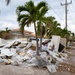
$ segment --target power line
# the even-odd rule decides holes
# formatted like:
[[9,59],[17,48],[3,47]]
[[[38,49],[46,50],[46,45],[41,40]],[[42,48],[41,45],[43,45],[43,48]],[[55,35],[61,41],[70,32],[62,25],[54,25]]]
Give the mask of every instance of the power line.
[[75,12],[75,8],[72,2],[72,6]]
[[[48,4],[49,6],[59,18],[63,21],[63,20],[59,15],[53,8],[52,6]],[[45,0],[46,2],[47,4],[47,1]]]
[[[75,15],[69,14],[71,15],[70,18],[73,23],[75,24],[74,21],[72,21],[72,16],[75,17]],[[71,13],[72,10],[69,8],[71,10],[69,12]]]
[[63,20],[58,14],[52,7],[52,6],[49,5],[52,9],[57,15],[61,20]]

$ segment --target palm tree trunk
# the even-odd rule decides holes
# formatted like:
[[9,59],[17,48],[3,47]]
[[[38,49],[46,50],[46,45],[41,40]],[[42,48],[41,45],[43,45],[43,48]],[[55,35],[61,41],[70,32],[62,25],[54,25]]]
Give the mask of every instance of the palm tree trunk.
[[24,37],[24,30],[22,29],[20,29],[23,39]]
[[38,39],[36,29],[36,23],[34,21],[34,27],[35,31],[36,41],[36,45],[37,55],[39,55],[39,51],[38,46],[39,48],[38,43]]
[[40,51],[42,51],[42,25],[41,27],[40,38]]

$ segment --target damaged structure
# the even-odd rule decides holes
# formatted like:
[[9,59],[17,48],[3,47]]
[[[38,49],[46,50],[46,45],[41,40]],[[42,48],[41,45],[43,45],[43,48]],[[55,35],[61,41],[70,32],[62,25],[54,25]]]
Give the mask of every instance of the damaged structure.
[[7,65],[19,66],[23,65],[27,67],[32,66],[36,66],[41,68],[45,67],[47,68],[49,72],[54,73],[57,71],[58,65],[62,62],[68,58],[66,57],[68,57],[66,53],[62,53],[62,49],[60,52],[58,51],[60,44],[59,46],[60,40],[60,36],[52,36],[52,39],[43,39],[42,46],[42,51],[40,51],[40,56],[37,56],[36,53],[36,42],[32,41],[28,42],[27,41],[23,39],[19,39],[8,41],[6,43],[6,39],[4,44],[3,42],[4,40],[2,39],[0,39],[1,43],[0,41],[0,62],[4,62],[6,66]]

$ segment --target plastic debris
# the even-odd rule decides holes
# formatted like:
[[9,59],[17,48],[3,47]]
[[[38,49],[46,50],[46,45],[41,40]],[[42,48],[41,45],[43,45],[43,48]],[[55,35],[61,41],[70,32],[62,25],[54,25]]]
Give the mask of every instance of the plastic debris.
[[56,66],[51,64],[52,65],[47,65],[47,70],[48,68],[49,72],[54,73],[57,71],[56,68]]
[[14,54],[14,52],[12,52],[8,49],[3,49],[5,48],[1,49],[1,54],[8,56],[13,56]]
[[[45,40],[45,39],[42,40],[46,41],[42,43],[42,50],[40,52],[40,56],[37,56],[36,53],[36,43],[33,42],[35,41],[29,42],[23,41],[20,39],[15,40],[11,41],[8,41],[7,44],[3,44],[5,45],[1,47],[0,50],[0,62],[3,62],[7,65],[11,65],[10,64],[14,66],[20,66],[18,65],[29,66],[36,66],[41,68],[46,67],[48,67],[46,68],[50,71],[48,72],[55,73],[57,70],[56,71],[57,67],[58,65],[59,67],[59,63],[62,62],[68,58],[66,57],[68,57],[66,53],[57,52],[58,50],[57,51],[58,47],[56,46],[59,46],[59,42],[55,41],[54,43],[55,37],[54,35],[53,37],[53,41],[52,41],[48,39]],[[59,39],[61,38],[57,37],[59,41],[61,40]]]

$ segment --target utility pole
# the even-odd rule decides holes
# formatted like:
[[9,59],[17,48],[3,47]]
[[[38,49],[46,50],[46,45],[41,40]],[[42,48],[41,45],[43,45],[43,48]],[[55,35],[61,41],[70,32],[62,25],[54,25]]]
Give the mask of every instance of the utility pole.
[[64,6],[65,5],[65,27],[67,30],[67,13],[68,9],[67,11],[67,6],[72,3],[72,0],[68,3],[67,4],[67,0],[65,0],[65,4],[63,4],[61,2],[61,6]]

